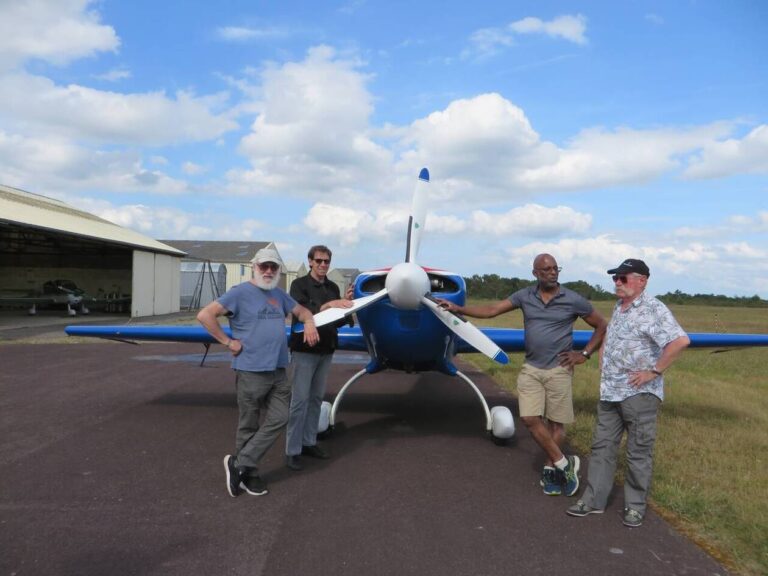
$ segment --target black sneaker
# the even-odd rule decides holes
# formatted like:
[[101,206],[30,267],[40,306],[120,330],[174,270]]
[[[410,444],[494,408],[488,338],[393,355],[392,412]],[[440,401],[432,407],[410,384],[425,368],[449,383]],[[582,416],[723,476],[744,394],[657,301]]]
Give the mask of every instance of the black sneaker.
[[227,490],[231,497],[235,497],[239,496],[241,492],[240,485],[240,471],[235,467],[234,462],[235,458],[230,455],[225,455],[223,462],[225,470],[227,482]]
[[241,478],[240,486],[244,491],[253,496],[260,496],[268,493],[267,484],[258,476],[251,476]]
[[327,459],[331,456],[323,449],[317,445],[311,446],[303,446],[301,454],[304,455],[320,459]]
[[286,466],[290,469],[295,471],[299,471],[303,470],[303,466],[298,455],[286,455]]

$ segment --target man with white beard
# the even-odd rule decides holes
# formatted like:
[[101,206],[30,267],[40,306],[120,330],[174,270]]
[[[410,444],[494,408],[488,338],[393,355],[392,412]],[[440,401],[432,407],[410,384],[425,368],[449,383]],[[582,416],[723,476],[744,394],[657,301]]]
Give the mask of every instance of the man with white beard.
[[[232,288],[219,298],[202,309],[197,316],[198,320],[218,342],[226,346],[233,356],[232,367],[236,373],[236,387],[239,415],[235,455],[225,455],[224,462],[228,493],[234,498],[244,491],[251,495],[259,496],[268,493],[267,486],[258,473],[259,461],[273,444],[287,423],[291,394],[290,383],[286,375],[289,358],[284,318],[290,313],[304,323],[304,342],[313,347],[320,339],[310,311],[299,304],[283,290],[277,287],[283,263],[275,250],[266,248],[258,251],[253,261],[253,278]],[[227,315],[232,336],[231,340],[222,329],[217,319]],[[259,424],[262,407],[265,411],[263,422]]]

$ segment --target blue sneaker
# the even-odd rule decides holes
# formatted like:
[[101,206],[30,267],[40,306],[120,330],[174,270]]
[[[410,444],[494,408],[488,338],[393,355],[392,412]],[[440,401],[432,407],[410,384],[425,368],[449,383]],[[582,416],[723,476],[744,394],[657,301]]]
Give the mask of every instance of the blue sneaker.
[[568,463],[562,472],[563,476],[565,495],[570,496],[574,495],[578,490],[579,486],[579,480],[578,473],[580,469],[580,461],[579,456],[567,456]]
[[562,495],[562,489],[558,470],[548,466],[544,466],[542,473],[542,477],[540,483],[543,488],[544,495]]

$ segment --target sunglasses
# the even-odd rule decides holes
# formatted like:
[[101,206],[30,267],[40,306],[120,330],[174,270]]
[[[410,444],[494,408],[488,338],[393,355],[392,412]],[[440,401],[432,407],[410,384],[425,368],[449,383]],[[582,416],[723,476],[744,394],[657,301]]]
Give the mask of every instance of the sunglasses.
[[612,276],[614,283],[619,280],[622,284],[626,284],[628,281],[628,276],[626,275],[618,275],[616,274]]
[[317,258],[313,258],[314,262],[319,265],[326,264],[330,264],[330,259]]
[[279,264],[271,262],[265,262],[267,263],[262,263],[258,264],[258,268],[262,271],[265,271],[270,270],[274,272],[279,270],[280,267]]
[[559,273],[562,272],[563,268],[562,267],[558,267],[548,266],[549,267],[535,269],[538,271],[544,273],[548,273],[555,272]]

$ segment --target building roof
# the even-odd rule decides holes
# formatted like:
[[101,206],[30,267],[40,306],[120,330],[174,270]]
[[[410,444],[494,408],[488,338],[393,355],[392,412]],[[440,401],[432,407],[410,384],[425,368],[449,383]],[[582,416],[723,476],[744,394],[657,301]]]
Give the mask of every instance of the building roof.
[[87,212],[76,209],[61,201],[0,184],[0,222],[5,222],[12,225],[59,233],[142,249],[148,251],[183,257],[183,252],[173,247],[98,217]]
[[276,249],[272,242],[236,241],[177,240],[160,240],[162,242],[187,253],[187,259],[206,260],[213,262],[250,264],[258,250],[267,247]]
[[349,278],[353,280],[360,274],[360,270],[356,268],[335,268],[343,277]]

